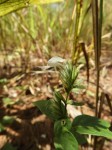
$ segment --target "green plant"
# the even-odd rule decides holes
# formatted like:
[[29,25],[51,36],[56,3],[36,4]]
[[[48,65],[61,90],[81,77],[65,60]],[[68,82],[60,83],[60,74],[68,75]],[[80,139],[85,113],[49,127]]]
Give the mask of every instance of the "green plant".
[[9,1],[5,0],[2,0],[0,3],[0,16],[2,16],[6,14],[17,10],[22,8],[27,7],[32,4],[36,4],[34,5],[38,4],[36,5],[40,4],[43,4],[56,2],[60,2],[63,0],[43,0],[45,1],[41,0],[19,0],[21,1],[15,0],[7,0]]
[[5,126],[12,124],[15,119],[14,117],[9,116],[5,116],[1,119],[0,120],[0,132],[1,132],[5,130]]
[[70,93],[74,91],[75,88],[80,88],[80,84],[78,84],[78,78],[77,80],[79,70],[75,67],[73,65],[71,62],[64,62],[63,65],[59,65],[59,64],[57,60],[56,62],[58,65],[59,72],[60,78],[61,79],[64,91],[63,95],[61,91],[58,91],[54,92],[54,96],[52,99],[48,100],[43,100],[35,102],[34,101],[34,105],[38,107],[42,113],[46,114],[48,117],[54,121],[54,144],[56,149],[59,150],[78,150],[79,144],[84,144],[86,141],[86,139],[84,135],[88,135],[101,136],[105,137],[109,139],[112,139],[112,132],[110,131],[109,130],[110,125],[108,122],[101,119],[99,119],[96,117],[91,116],[83,114],[76,117],[75,117],[72,122],[67,111],[67,106],[70,104],[74,106],[74,107],[79,105],[80,107],[80,103],[76,102],[70,99]]
[[10,143],[6,143],[4,147],[3,146],[2,150],[17,150],[17,148],[13,147]]

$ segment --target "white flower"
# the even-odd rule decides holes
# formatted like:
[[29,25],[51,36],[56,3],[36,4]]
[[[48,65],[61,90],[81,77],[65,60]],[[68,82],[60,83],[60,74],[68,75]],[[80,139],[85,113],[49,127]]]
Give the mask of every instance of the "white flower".
[[48,60],[48,66],[53,67],[58,67],[64,65],[62,64],[66,62],[66,60],[60,57],[56,56],[52,57],[52,58]]
[[78,110],[72,105],[68,104],[67,107],[67,111],[69,116],[73,119],[78,116],[82,114],[79,110]]

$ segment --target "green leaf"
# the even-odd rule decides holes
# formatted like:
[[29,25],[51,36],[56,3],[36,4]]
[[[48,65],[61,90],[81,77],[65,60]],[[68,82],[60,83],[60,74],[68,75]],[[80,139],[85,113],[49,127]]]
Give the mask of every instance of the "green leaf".
[[50,100],[43,100],[35,102],[34,101],[34,105],[38,107],[42,113],[46,114],[50,119],[55,120],[55,121],[63,118],[67,118],[67,116],[64,104],[62,103],[62,99],[59,99],[63,97],[61,96],[60,98],[59,92],[57,93],[55,93],[55,95],[54,99]]
[[86,88],[85,87],[83,84],[83,81],[79,80],[78,80],[74,83],[73,87],[72,92],[76,94],[79,94],[80,91]]
[[0,84],[2,84],[2,85],[6,83],[7,83],[7,79],[5,78],[1,79],[0,80]]
[[5,144],[5,146],[1,149],[4,150],[16,150],[18,149],[14,147],[9,143]]
[[74,94],[80,94],[78,93],[82,90],[78,88],[73,88],[72,91]]
[[58,131],[62,130],[62,127],[64,127],[68,129],[69,130],[71,130],[72,124],[69,118],[67,119],[63,119],[56,121],[54,125],[54,131],[56,136],[57,134],[57,136],[61,133]]
[[70,124],[69,120],[63,120],[65,121],[64,123],[62,119],[61,121],[56,122],[54,128],[54,135],[55,133],[54,143],[56,150],[78,150],[78,143],[74,136],[69,130],[69,124],[71,127],[71,122]]
[[0,16],[2,16],[6,14],[17,10],[22,8],[27,7],[31,4],[38,4],[36,5],[40,4],[44,4],[56,2],[61,2],[64,0],[4,0],[0,1]]
[[10,12],[20,9],[24,7],[27,7],[28,5],[29,0],[3,0],[0,4],[0,16],[2,16]]
[[30,0],[31,3],[39,5],[40,4],[47,4],[59,2],[63,2],[65,0]]
[[64,87],[67,93],[69,93],[71,91],[76,80],[78,75],[78,71],[79,72],[77,68],[74,67],[72,63],[66,63],[62,70],[60,72],[60,77]]
[[64,104],[66,100],[65,99],[59,91],[58,91],[56,92],[55,93],[55,99],[58,103],[59,102],[63,101]]
[[54,143],[56,150],[58,149],[59,150],[60,147],[60,150],[78,150],[78,144],[75,138],[72,133],[66,130],[62,130],[62,132],[61,132],[59,137],[55,137],[55,143]]
[[73,88],[81,89],[85,89],[85,87],[86,86],[82,85],[83,84],[82,81],[77,81],[73,86]]
[[100,119],[99,119],[96,117],[91,116],[87,115],[80,115],[76,117],[73,122],[73,126],[81,125],[82,126],[90,126],[94,127],[98,126],[104,128],[109,128],[110,127],[110,123],[104,120]]
[[52,104],[50,100],[39,100],[41,101],[37,101],[33,103],[34,105],[38,107],[40,111],[49,117],[49,118],[54,120],[54,116],[52,114],[51,110],[51,106]]
[[109,139],[112,139],[112,132],[107,129],[99,127],[95,126],[97,127],[82,126],[77,126],[75,130],[77,132],[81,134],[88,134],[97,136],[101,136],[105,137]]
[[12,124],[14,120],[14,117],[8,116],[4,116],[2,120],[1,121],[1,122],[3,125]]
[[0,131],[1,133],[4,129],[4,126],[0,123]]
[[7,97],[2,99],[3,101],[4,106],[12,105],[16,103],[18,101],[15,101],[10,98]]
[[65,108],[65,101],[66,101],[60,92],[58,91],[57,93],[56,91],[53,99],[53,105],[55,109],[54,110],[56,113],[56,109],[57,107],[57,112],[59,115],[59,119],[66,118],[67,118],[67,112]]
[[96,117],[94,117],[86,115],[79,115],[81,116],[77,116],[74,120],[72,126],[73,132],[76,132],[80,134],[88,134],[98,136],[102,136],[107,138],[112,139],[112,132],[108,129],[110,126],[109,122],[105,121],[101,119],[99,119]]
[[75,137],[79,145],[80,144],[81,145],[87,143],[87,141],[84,135],[82,135],[76,132],[72,132],[71,130],[72,133]]
[[68,104],[76,106],[81,106],[85,104],[82,102],[75,102],[72,100],[68,100],[67,103]]
[[82,102],[73,102],[72,106],[73,105],[78,106],[83,106],[85,104]]

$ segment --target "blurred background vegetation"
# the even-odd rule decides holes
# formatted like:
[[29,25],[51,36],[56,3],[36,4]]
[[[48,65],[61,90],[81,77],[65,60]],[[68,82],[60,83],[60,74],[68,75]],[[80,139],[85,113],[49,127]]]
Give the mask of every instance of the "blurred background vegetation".
[[[60,55],[64,57],[70,57],[70,55],[68,56],[65,54],[71,54],[73,47],[74,24],[74,19],[72,19],[73,12],[74,8],[74,2],[73,0],[69,0],[62,3],[45,5],[31,6],[4,16],[0,18],[0,51],[1,59],[0,63],[1,69],[4,64],[6,64],[10,65],[10,61],[13,60],[14,63],[15,61],[15,66],[19,67],[23,66],[23,63],[25,64],[24,66],[27,67],[33,59],[31,53],[33,53],[37,54],[35,58],[41,57],[49,59],[51,56]],[[111,34],[112,30],[111,19],[111,0],[106,0],[108,1],[104,1],[104,7],[103,30],[103,34],[105,46],[111,46]],[[86,44],[88,46],[92,46],[93,42],[92,38],[92,24],[91,9],[89,9],[88,13],[84,19],[80,36],[80,40],[83,40]],[[91,52],[91,47],[90,50]]]

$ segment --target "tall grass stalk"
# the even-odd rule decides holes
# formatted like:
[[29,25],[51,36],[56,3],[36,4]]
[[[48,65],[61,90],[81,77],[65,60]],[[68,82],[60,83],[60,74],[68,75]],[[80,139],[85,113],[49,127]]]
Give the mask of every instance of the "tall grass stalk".
[[[94,43],[95,57],[96,73],[96,101],[95,116],[99,117],[98,116],[98,112],[99,108],[98,109],[99,95],[99,89],[100,73],[100,63],[101,47],[101,41],[102,25],[103,9],[103,0],[100,0],[100,11],[99,13],[98,6],[98,0],[93,0],[92,3],[92,7],[93,23],[93,27]],[[94,145],[93,149],[96,150],[97,142],[97,138],[95,137],[94,141]]]
[[33,7],[30,7],[29,10],[29,20],[30,32],[32,37],[35,38],[36,34],[35,36],[35,23],[33,11]]
[[99,69],[100,56],[100,52],[99,45],[100,47],[99,42],[99,29],[98,31],[99,27],[99,21],[98,14],[99,16],[98,9],[98,1],[97,0],[93,0],[92,3],[92,10],[93,14],[92,12],[93,16],[93,30],[94,42],[94,46],[95,58],[95,62],[97,75],[97,79],[96,94],[96,105],[95,114],[97,117],[98,113],[98,106],[99,92],[99,72],[100,74]]
[[95,58],[95,62],[97,75],[97,79],[96,94],[96,108],[95,115],[98,116],[98,107],[99,91],[99,85],[100,73],[100,69],[99,67],[100,63],[101,47],[101,40],[102,26],[103,8],[102,10],[103,6],[103,0],[100,0],[100,13],[98,10],[98,2],[97,0],[93,0],[92,2],[93,18],[93,28],[94,42]]
[[[84,1],[82,0],[77,0],[75,5],[74,7],[73,16],[72,14],[72,19],[76,20],[75,21],[75,25],[74,36],[73,48],[72,57],[72,61],[76,63],[78,59],[81,52],[82,52],[84,51],[80,51],[79,45],[80,45],[79,43],[80,37],[82,30],[83,25],[86,17],[91,7],[91,1],[89,0]],[[86,58],[85,59],[86,61]]]
[[77,50],[79,49],[77,49],[79,37],[79,29],[80,19],[82,7],[82,0],[78,0],[75,5],[76,5],[76,11],[75,24],[74,38],[73,47],[72,60],[73,64],[76,58],[76,54],[77,56],[78,54]]

